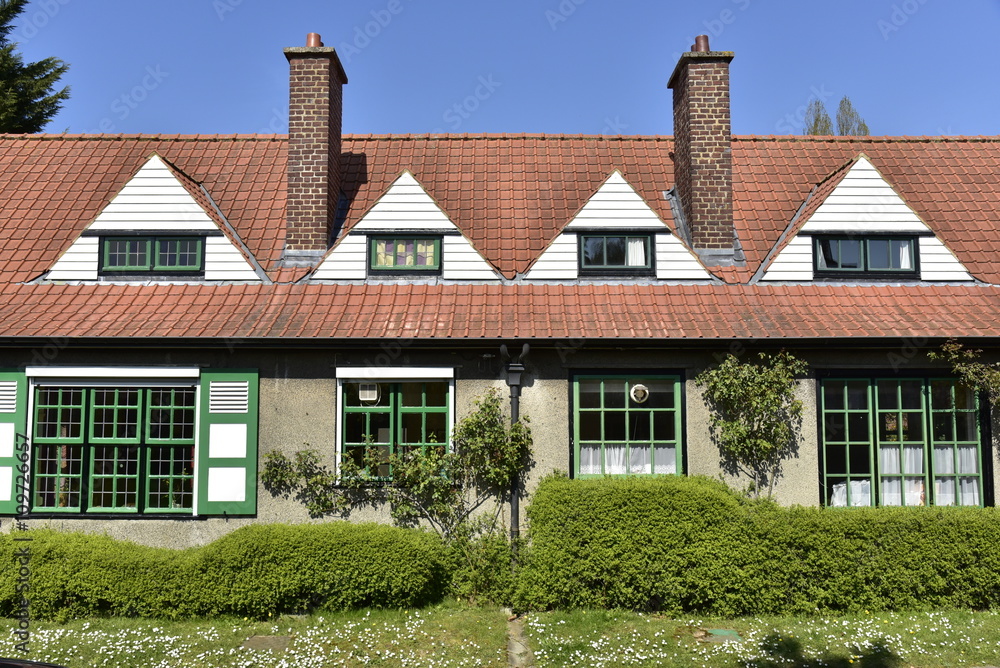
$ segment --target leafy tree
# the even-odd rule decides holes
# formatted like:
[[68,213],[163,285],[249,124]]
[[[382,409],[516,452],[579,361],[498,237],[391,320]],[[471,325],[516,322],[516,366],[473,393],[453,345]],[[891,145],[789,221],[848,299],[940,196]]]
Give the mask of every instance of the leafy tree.
[[13,21],[26,7],[28,0],[0,0],[0,133],[38,133],[61,108],[62,104],[69,96],[69,87],[53,91],[59,79],[68,69],[68,65],[54,57],[27,64],[16,50],[17,44],[9,40],[14,27]]
[[1000,405],[1000,363],[986,363],[977,361],[983,350],[970,350],[966,349],[954,339],[950,339],[941,346],[941,352],[929,351],[928,356],[931,360],[945,362],[951,365],[954,372],[968,388],[978,392],[986,392],[993,407]]
[[784,350],[775,356],[760,353],[761,363],[742,363],[732,353],[719,365],[704,371],[696,377],[696,384],[705,387],[704,398],[711,411],[710,428],[721,454],[723,467],[730,474],[742,474],[750,479],[750,491],[756,499],[765,488],[768,499],[772,498],[774,482],[779,475],[782,461],[796,451],[796,433],[801,425],[802,402],[795,398],[796,376],[805,373],[807,365]]
[[836,116],[837,130],[837,134],[843,136],[866,136],[870,134],[868,126],[864,120],[855,109],[847,95],[840,100]]
[[[293,496],[305,505],[311,517],[348,514],[353,506],[360,504],[378,505],[387,503],[395,523],[401,526],[414,526],[423,521],[448,542],[468,539],[474,534],[492,531],[499,517],[500,505],[505,499],[514,480],[523,480],[532,457],[532,437],[527,417],[511,426],[503,413],[499,391],[493,389],[475,401],[476,409],[455,425],[450,451],[442,447],[417,448],[385,459],[377,448],[367,448],[362,465],[345,456],[341,461],[339,474],[321,464],[318,454],[312,450],[298,451],[292,459],[277,451],[266,454],[261,480],[272,495]],[[492,498],[498,502],[491,523],[477,522],[472,516]]]
[[822,101],[818,99],[814,99],[810,103],[807,108],[805,116],[803,134],[810,135],[824,136],[833,134],[832,123],[831,119]]

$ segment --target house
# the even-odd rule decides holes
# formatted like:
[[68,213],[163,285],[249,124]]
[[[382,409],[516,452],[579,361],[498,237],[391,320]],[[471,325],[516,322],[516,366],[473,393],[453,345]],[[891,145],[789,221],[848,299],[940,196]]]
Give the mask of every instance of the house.
[[705,37],[680,58],[671,79],[674,136],[462,135],[342,136],[340,118],[346,75],[333,49],[310,34],[308,45],[284,50],[290,65],[289,135],[41,135],[0,137],[0,509],[6,531],[19,511],[27,525],[100,532],[158,545],[197,545],[250,522],[305,521],[301,504],[264,492],[257,477],[263,453],[314,447],[331,463],[372,443],[388,451],[447,442],[452,425],[488,387],[506,389],[509,365],[523,364],[519,408],[532,418],[536,456],[524,497],[551,470],[575,476],[719,474],[719,458],[695,375],[727,354],[786,349],[810,363],[799,389],[806,408],[798,448],[775,489],[781,503],[830,506],[993,505],[998,466],[989,406],[924,355],[951,336],[996,355],[1000,308],[1000,143],[996,137],[766,137],[729,135],[729,52],[712,51]]

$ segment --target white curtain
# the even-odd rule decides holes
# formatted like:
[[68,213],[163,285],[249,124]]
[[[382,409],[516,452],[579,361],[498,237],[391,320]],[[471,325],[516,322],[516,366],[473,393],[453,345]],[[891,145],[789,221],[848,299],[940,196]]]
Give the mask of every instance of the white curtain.
[[935,494],[936,492],[935,504],[939,506],[950,506],[955,505],[956,501],[955,484],[954,478],[935,478]]
[[881,447],[879,458],[880,472],[883,474],[897,474],[901,473],[900,466],[899,450],[897,446],[890,446],[886,447]]
[[847,483],[838,483],[833,485],[830,501],[830,505],[834,507],[845,507],[847,504]]
[[672,446],[656,445],[654,450],[655,460],[655,468],[654,472],[658,474],[674,474],[677,472],[676,467],[676,449]]
[[911,241],[907,240],[903,240],[899,242],[899,251],[900,255],[899,260],[899,265],[901,269],[912,269],[911,260],[911,254],[910,247]]
[[646,474],[651,473],[651,463],[650,458],[651,450],[649,445],[633,446],[630,448],[629,459],[629,471],[633,474]]
[[626,449],[624,444],[608,444],[605,448],[605,472],[608,474],[627,474],[626,455]]
[[628,238],[627,245],[627,266],[634,267],[642,267],[647,264],[646,251],[646,238]]
[[885,506],[902,506],[901,481],[899,478],[885,478],[881,480],[881,503]]
[[978,465],[977,448],[974,446],[959,446],[958,451],[958,472],[967,474],[979,472]]
[[871,485],[869,480],[850,480],[851,506],[871,506]]
[[942,475],[954,473],[954,453],[952,447],[949,446],[945,447],[934,447],[934,472]]
[[601,474],[600,449],[600,445],[581,445],[580,450],[580,460],[579,465],[581,474]]
[[918,506],[925,505],[925,493],[924,482],[922,478],[906,478],[904,481],[906,506]]
[[903,449],[903,473],[910,474],[918,474],[923,473],[923,450],[922,446],[905,446]]
[[977,506],[980,502],[979,497],[978,478],[961,478],[959,482],[959,489],[961,505],[966,506]]

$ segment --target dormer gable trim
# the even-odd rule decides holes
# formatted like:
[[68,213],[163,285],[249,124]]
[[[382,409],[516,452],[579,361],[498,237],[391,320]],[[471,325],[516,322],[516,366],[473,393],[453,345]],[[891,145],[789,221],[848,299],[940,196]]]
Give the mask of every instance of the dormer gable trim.
[[[672,280],[712,280],[711,276],[698,259],[624,177],[620,170],[615,169],[579,209],[550,243],[529,266],[524,276],[524,280],[575,280],[581,278],[581,239],[586,235],[597,234],[649,236],[651,256],[649,270],[635,275]],[[601,278],[592,272],[586,272],[586,278]],[[616,277],[614,272],[610,272],[608,277]]]
[[[956,257],[935,234],[933,230],[908,204],[887,178],[875,167],[867,155],[860,153],[816,185],[758,272],[760,281],[812,281],[817,278],[814,237],[831,237],[874,238],[879,237],[912,238],[916,244],[915,261],[918,271],[909,280],[936,281],[973,281],[973,277]],[[851,281],[865,276],[844,276]],[[894,278],[888,273],[880,278],[889,279]]]
[[177,236],[202,238],[202,270],[183,276],[161,276],[151,272],[139,276],[115,277],[108,280],[143,281],[154,280],[270,282],[260,266],[204,188],[156,153],[152,153],[141,166],[60,256],[42,279],[50,281],[97,281],[101,279],[102,237],[147,237],[151,239]]
[[[441,258],[437,269],[423,276],[458,281],[499,281],[500,277],[495,267],[487,261],[438,203],[427,191],[410,170],[404,169],[352,227],[340,237],[310,277],[315,280],[359,280],[388,278],[383,271],[372,271],[370,239],[380,237],[439,237]],[[412,278],[420,278],[420,274],[413,274]]]

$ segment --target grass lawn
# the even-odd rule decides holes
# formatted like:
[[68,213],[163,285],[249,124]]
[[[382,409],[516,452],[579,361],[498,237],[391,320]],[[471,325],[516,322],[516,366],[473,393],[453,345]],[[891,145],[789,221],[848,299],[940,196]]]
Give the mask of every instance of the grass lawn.
[[[724,620],[673,619],[611,611],[577,611],[529,616],[525,629],[539,666],[694,666],[768,668],[775,666],[816,667],[820,666],[877,668],[891,666],[928,668],[968,666],[1000,665],[1000,615],[996,612],[897,613],[863,614],[859,616]],[[731,631],[737,632],[739,639],[727,640]],[[705,630],[724,632],[706,637]]]
[[[772,666],[921,667],[1000,665],[1000,614],[993,612],[886,613],[836,617],[725,620],[683,619],[610,611],[575,611],[532,614],[525,618],[525,634],[534,651],[537,666],[689,666],[768,668]],[[148,668],[252,667],[273,668],[348,666],[506,666],[506,616],[503,610],[447,604],[415,611],[361,611],[257,622],[240,619],[175,622],[121,619],[95,619],[61,624],[32,622],[31,658],[78,668],[101,666]],[[291,636],[286,650],[243,649],[243,643],[251,636]],[[0,656],[15,656],[14,637],[0,638]]]

